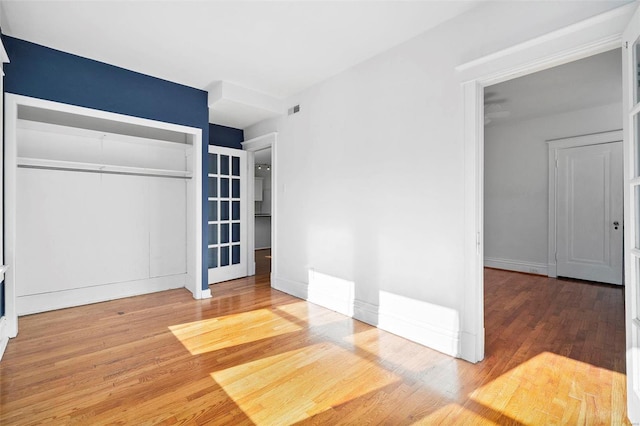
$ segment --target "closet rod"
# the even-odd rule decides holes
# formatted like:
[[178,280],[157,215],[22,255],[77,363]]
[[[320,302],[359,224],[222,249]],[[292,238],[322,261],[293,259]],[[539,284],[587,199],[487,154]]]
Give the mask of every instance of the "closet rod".
[[159,169],[101,164],[95,163],[89,163],[55,160],[19,157],[17,160],[17,167],[24,168],[69,171],[78,172],[117,174],[124,175],[145,176],[171,178],[188,179],[192,178],[192,172],[166,169]]
[[119,171],[103,170],[94,170],[78,168],[64,167],[39,166],[27,165],[18,165],[19,168],[34,169],[52,170],[77,172],[94,173],[106,174],[125,175],[138,176],[157,177],[179,179],[190,179],[193,177],[190,175],[186,175],[182,176],[163,174],[164,173],[130,172]]

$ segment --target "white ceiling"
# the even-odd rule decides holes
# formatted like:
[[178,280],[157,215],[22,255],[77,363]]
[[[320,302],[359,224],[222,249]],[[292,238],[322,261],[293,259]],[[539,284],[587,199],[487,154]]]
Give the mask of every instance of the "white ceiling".
[[517,120],[525,119],[621,102],[622,98],[622,70],[620,49],[613,50],[515,79],[485,88],[485,113],[491,109],[487,104],[498,103],[503,111],[509,111],[509,117],[493,118],[487,126],[505,125]]
[[[229,82],[278,99],[286,98],[419,34],[478,5],[475,1],[183,1],[28,1],[2,0],[2,29],[5,34],[39,44],[204,90],[221,81]],[[232,116],[234,125],[247,126],[246,122],[236,119],[243,114],[243,108],[232,104],[228,112],[221,103],[219,124],[226,124],[225,114]]]

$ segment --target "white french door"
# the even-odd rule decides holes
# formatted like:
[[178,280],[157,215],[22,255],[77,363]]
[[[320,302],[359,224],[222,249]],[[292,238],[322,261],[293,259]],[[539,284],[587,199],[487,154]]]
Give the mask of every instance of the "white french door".
[[640,424],[640,89],[640,9],[637,9],[623,35],[623,122],[625,145],[625,283],[625,319],[627,343],[627,391],[629,420],[635,424]]
[[208,199],[206,209],[208,216],[208,257],[208,283],[211,284],[247,276],[248,272],[247,233],[247,177],[248,173],[247,164],[247,153],[244,151],[215,146],[209,146],[208,163]]

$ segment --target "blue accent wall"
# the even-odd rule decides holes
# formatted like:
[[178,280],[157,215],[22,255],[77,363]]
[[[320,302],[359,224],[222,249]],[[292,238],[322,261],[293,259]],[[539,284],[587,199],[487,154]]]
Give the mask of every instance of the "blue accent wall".
[[[204,91],[135,72],[104,63],[74,55],[8,36],[1,36],[11,62],[5,65],[5,92],[149,119],[188,126],[202,129],[203,142],[202,146],[203,158],[203,206],[207,205],[208,182],[207,175],[207,159],[209,135],[208,110],[208,93]],[[207,214],[203,214],[202,225],[203,263],[202,272],[202,289],[208,289],[206,249],[208,239],[207,230]]]
[[244,137],[243,130],[224,126],[215,124],[209,124],[209,144],[219,146],[242,150],[242,146],[241,143],[244,142]]

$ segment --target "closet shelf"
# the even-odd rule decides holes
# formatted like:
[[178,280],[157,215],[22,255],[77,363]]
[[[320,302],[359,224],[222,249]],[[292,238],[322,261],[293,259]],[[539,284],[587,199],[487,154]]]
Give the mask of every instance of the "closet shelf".
[[107,143],[128,143],[144,145],[152,147],[157,147],[174,149],[188,151],[192,149],[193,145],[189,143],[156,139],[139,136],[135,136],[123,134],[115,134],[103,131],[93,130],[84,128],[72,127],[23,119],[18,119],[18,129],[31,130],[50,133],[99,139]]
[[17,167],[61,170],[119,174],[151,176],[179,178],[192,178],[193,173],[189,171],[185,171],[175,170],[125,166],[104,164],[55,160],[35,158],[17,157]]

